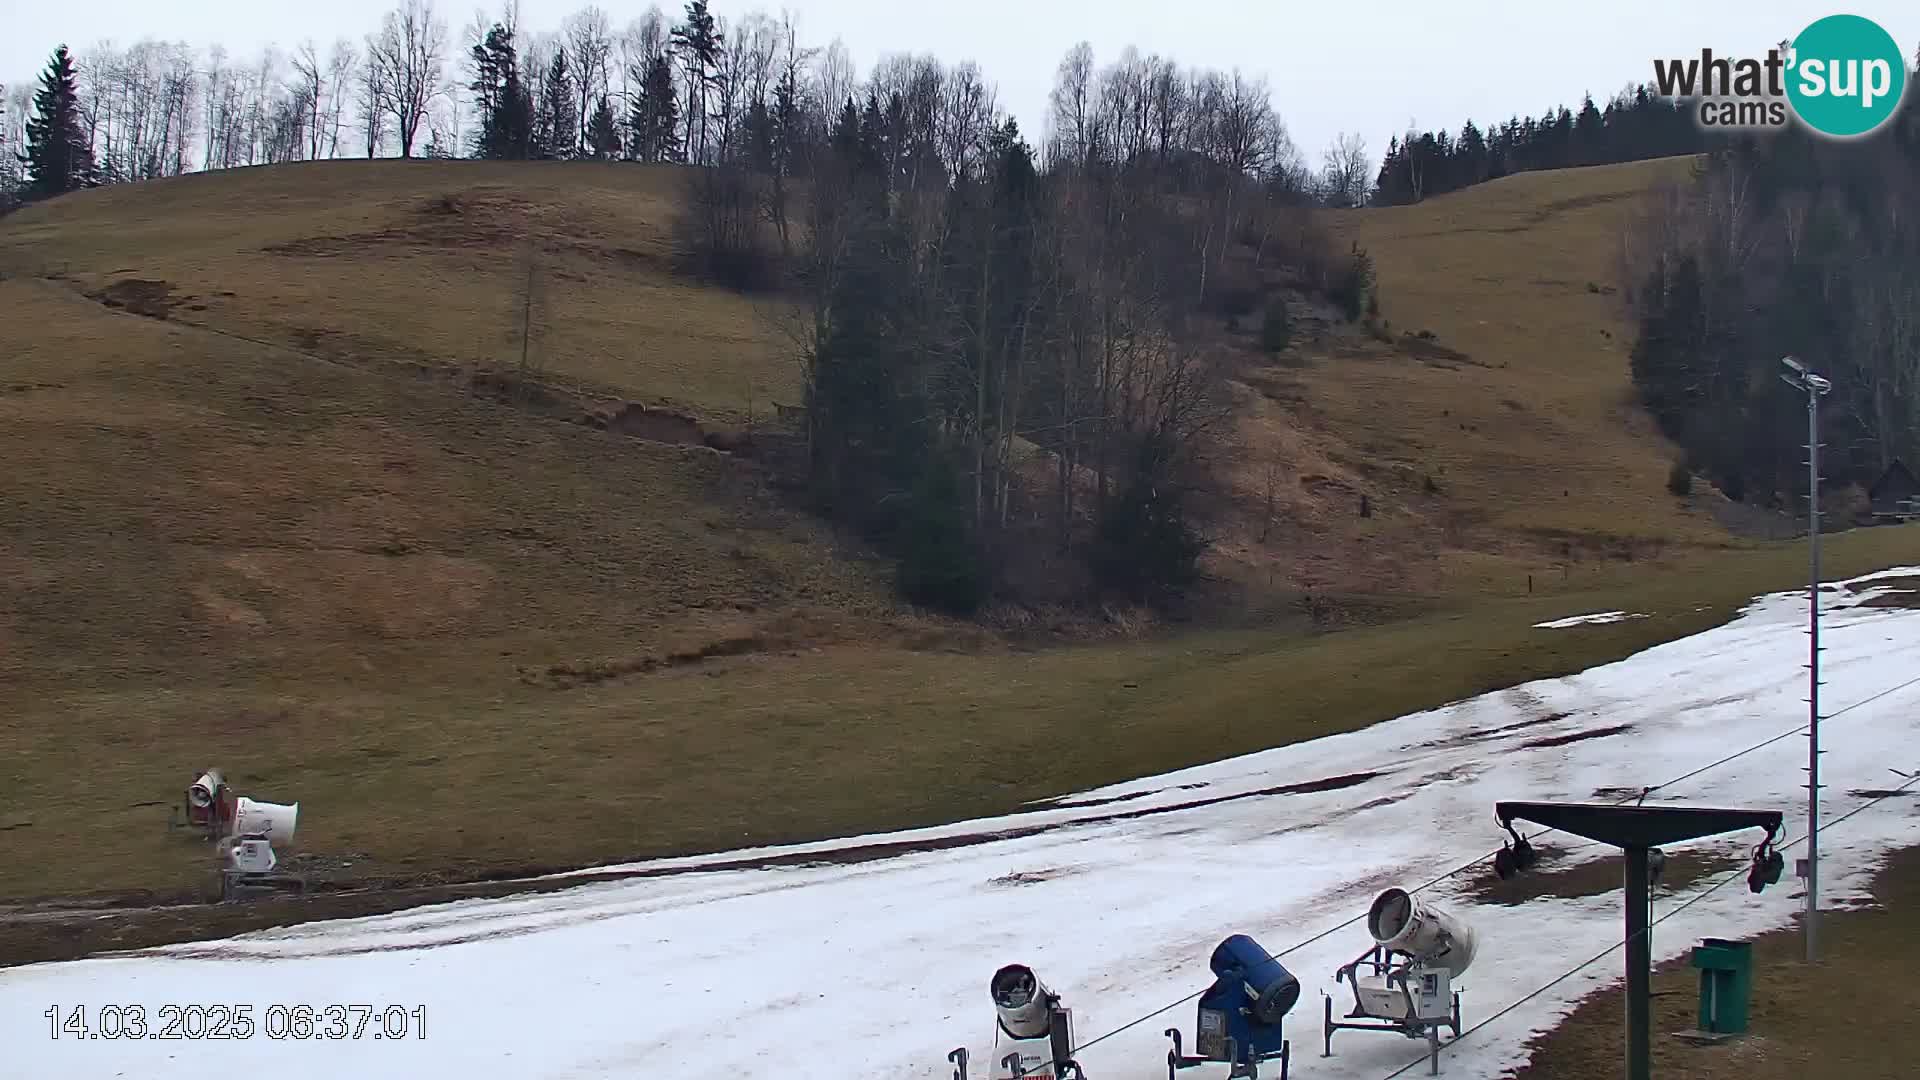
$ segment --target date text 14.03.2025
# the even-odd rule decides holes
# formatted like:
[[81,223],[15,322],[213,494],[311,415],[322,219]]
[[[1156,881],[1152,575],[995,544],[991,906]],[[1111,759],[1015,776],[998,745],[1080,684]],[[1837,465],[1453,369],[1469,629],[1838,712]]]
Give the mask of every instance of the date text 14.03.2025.
[[200,1040],[249,1039],[261,1035],[274,1040],[317,1041],[425,1039],[427,1033],[425,1005],[313,1004],[232,1005],[164,1004],[150,1008],[143,1004],[55,1005],[45,1011],[51,1038],[85,1040]]

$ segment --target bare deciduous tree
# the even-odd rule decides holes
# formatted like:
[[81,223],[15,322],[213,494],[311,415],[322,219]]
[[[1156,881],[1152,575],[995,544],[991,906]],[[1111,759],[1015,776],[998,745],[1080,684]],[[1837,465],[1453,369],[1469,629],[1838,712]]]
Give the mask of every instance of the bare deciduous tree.
[[1071,48],[1059,65],[1049,101],[1048,148],[1050,157],[1057,156],[1065,163],[1085,165],[1093,149],[1096,117],[1094,58],[1090,43],[1082,41]]
[[576,154],[587,157],[586,130],[592,104],[610,90],[609,62],[614,44],[608,16],[600,7],[590,5],[567,18],[563,24],[562,35],[576,82],[578,116]]
[[818,55],[816,78],[822,110],[830,117],[853,98],[857,79],[856,69],[850,53],[842,40],[837,37]]
[[1324,151],[1321,183],[1325,200],[1330,206],[1346,208],[1364,205],[1371,183],[1371,162],[1367,155],[1364,138],[1357,134],[1341,132]]
[[325,139],[322,156],[329,158],[337,156],[346,103],[354,70],[359,58],[355,47],[349,39],[339,37],[334,44],[328,59],[326,81],[331,90],[324,120]]
[[386,81],[382,73],[379,59],[371,49],[360,61],[356,80],[357,98],[357,117],[368,159],[376,157],[384,142],[386,121],[389,109],[386,96]]
[[402,5],[389,13],[380,32],[367,40],[369,69],[377,85],[378,105],[393,118],[401,146],[401,157],[411,157],[416,134],[432,103],[445,90],[444,71],[447,31],[445,22],[437,16],[430,0],[403,0]]
[[321,115],[324,102],[328,70],[322,64],[317,46],[310,37],[296,49],[291,61],[294,77],[291,87],[296,97],[305,105],[306,113],[303,124],[306,138],[306,156],[308,160],[316,160],[320,157],[323,138]]

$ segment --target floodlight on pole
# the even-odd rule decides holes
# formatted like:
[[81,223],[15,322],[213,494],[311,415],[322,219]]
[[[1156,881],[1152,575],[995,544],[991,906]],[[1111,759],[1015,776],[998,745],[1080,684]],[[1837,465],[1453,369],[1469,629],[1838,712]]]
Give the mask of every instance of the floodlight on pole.
[[1788,355],[1780,360],[1789,373],[1780,376],[1785,383],[1805,392],[1807,398],[1809,490],[1808,494],[1809,548],[1809,695],[1808,820],[1806,870],[1806,901],[1805,932],[1807,961],[1817,960],[1817,927],[1819,744],[1819,635],[1820,539],[1818,400],[1832,390],[1831,382],[1805,366],[1798,358]]

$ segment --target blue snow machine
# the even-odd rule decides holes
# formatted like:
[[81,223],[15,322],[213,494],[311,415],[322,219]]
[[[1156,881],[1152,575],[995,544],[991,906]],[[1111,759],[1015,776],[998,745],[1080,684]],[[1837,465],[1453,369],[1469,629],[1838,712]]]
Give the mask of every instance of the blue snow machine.
[[1258,1080],[1260,1063],[1278,1060],[1280,1080],[1287,1080],[1291,1045],[1283,1036],[1282,1021],[1300,997],[1300,984],[1292,974],[1249,936],[1236,934],[1219,943],[1209,960],[1217,980],[1199,998],[1195,1046],[1198,1055],[1188,1056],[1183,1051],[1180,1029],[1165,1029],[1173,1044],[1167,1058],[1169,1080],[1173,1080],[1175,1071],[1211,1063],[1227,1063],[1229,1080],[1242,1077]]

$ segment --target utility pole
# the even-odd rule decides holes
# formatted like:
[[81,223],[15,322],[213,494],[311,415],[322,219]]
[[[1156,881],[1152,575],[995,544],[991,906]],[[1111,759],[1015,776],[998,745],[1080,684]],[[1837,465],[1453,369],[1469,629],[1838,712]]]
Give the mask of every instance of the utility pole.
[[1807,393],[1809,490],[1808,501],[1810,575],[1808,588],[1809,608],[1809,718],[1808,781],[1805,938],[1807,962],[1817,961],[1819,734],[1820,639],[1819,634],[1820,544],[1818,400],[1831,390],[1831,382],[1811,371],[1791,355],[1781,360],[1790,373],[1782,376],[1783,381]]

